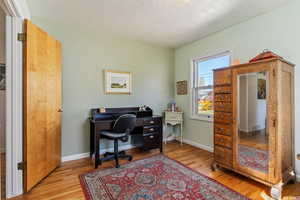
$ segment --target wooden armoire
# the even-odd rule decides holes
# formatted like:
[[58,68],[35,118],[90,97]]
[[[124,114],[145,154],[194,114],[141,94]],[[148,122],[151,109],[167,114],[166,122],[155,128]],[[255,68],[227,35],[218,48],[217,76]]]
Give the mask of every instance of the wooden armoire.
[[214,162],[211,169],[215,170],[218,167],[226,168],[265,184],[271,187],[271,194],[274,199],[281,199],[282,186],[290,180],[295,180],[294,165],[295,154],[294,153],[294,65],[280,58],[273,58],[267,60],[237,65],[225,68],[214,70]]

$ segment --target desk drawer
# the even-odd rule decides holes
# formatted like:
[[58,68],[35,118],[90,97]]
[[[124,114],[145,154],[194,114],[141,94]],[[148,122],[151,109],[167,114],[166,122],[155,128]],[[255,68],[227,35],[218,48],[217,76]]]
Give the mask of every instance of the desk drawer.
[[160,125],[160,120],[157,118],[147,118],[149,119],[144,119],[144,126],[147,126]]
[[144,135],[145,134],[156,132],[159,132],[159,127],[157,126],[144,126],[143,131]]
[[143,136],[144,141],[144,145],[143,147],[144,149],[148,149],[159,148],[160,146],[160,134],[158,132],[154,132],[154,133],[147,134]]
[[110,122],[97,122],[95,125],[95,131],[97,132],[105,130],[109,130],[112,129],[114,122],[112,121]]
[[168,121],[168,120],[181,121],[183,120],[183,114],[180,112],[172,112],[166,111],[165,114],[165,120]]

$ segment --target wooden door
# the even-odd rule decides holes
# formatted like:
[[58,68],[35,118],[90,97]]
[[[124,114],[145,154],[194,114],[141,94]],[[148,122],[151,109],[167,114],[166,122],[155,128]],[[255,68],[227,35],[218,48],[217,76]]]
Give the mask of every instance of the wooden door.
[[[234,121],[233,130],[233,139],[234,143],[233,148],[233,165],[236,170],[262,181],[273,183],[275,179],[274,175],[276,159],[276,128],[274,124],[274,120],[277,112],[276,104],[276,82],[273,71],[275,70],[275,62],[265,62],[263,63],[251,64],[238,68],[233,69],[233,115]],[[257,123],[250,122],[249,115],[255,113],[254,111],[261,111],[259,115],[258,112],[253,117],[264,115],[264,119],[257,120],[262,123],[260,130],[255,126],[249,125]],[[263,80],[265,91],[263,97],[258,92],[259,79]],[[252,105],[254,101],[264,105],[261,107],[257,106],[246,109],[242,107]],[[246,128],[242,128],[243,124],[241,118],[245,118],[248,123]],[[246,97],[249,100],[241,100]],[[249,90],[254,91],[254,93],[250,93]],[[260,77],[265,77],[264,80]],[[244,84],[241,83],[243,79]],[[247,117],[243,116],[245,113]]]
[[59,165],[61,161],[61,46],[60,42],[56,40],[41,29],[26,19],[24,29],[25,29],[24,56],[24,160],[26,164],[24,172],[24,187],[25,191],[29,191],[33,187]]

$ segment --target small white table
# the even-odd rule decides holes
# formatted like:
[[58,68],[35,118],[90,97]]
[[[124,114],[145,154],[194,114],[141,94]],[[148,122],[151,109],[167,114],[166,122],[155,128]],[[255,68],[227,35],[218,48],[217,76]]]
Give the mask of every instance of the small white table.
[[[168,124],[172,126],[180,125],[180,141],[182,145],[183,139],[183,133],[182,135],[183,129],[183,112],[179,112],[165,111],[165,121],[166,129],[168,128]],[[167,132],[168,134],[166,138],[165,143],[167,143],[167,139],[171,136],[172,136],[172,133],[168,133],[168,130]]]

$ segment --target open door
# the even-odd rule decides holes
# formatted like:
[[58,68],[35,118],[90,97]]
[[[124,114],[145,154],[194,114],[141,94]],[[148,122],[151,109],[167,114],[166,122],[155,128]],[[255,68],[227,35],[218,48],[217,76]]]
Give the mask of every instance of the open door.
[[24,191],[29,191],[45,177],[60,165],[61,159],[61,72],[61,46],[60,42],[56,40],[41,29],[27,20],[25,20],[24,31],[24,87],[24,161],[25,165],[24,172]]

